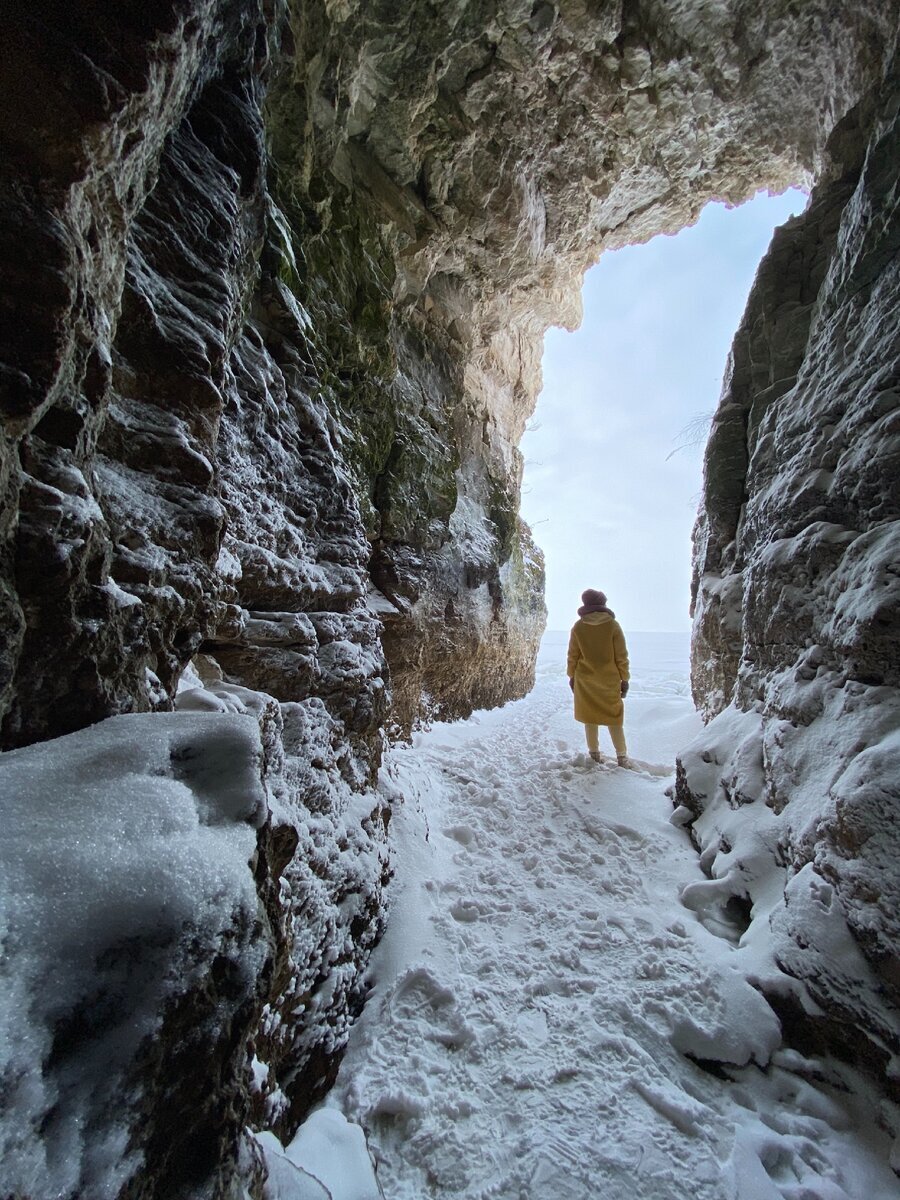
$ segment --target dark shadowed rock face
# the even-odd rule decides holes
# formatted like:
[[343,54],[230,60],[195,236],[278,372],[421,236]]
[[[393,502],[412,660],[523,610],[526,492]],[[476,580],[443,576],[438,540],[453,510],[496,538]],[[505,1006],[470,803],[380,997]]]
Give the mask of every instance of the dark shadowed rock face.
[[[172,949],[198,987],[166,998],[159,1048],[140,1050],[141,1110],[128,1143],[140,1166],[123,1196],[170,1196],[180,1168],[165,1147],[180,1110],[197,1109],[182,1051],[193,1011],[214,1023],[221,983],[230,1013],[208,1039],[217,1121],[186,1123],[208,1149],[196,1194],[229,1194],[240,1129],[248,1122],[288,1134],[328,1081],[361,995],[366,959],[380,928],[386,815],[372,788],[384,729],[406,733],[420,716],[458,716],[526,692],[544,619],[542,558],[517,516],[522,465],[517,445],[540,385],[541,336],[549,323],[577,324],[581,275],[602,250],[682,227],[714,196],[739,202],[760,186],[819,180],[809,212],[778,234],[739,334],[709,453],[705,507],[698,526],[695,690],[707,713],[759,718],[733,765],[684,757],[681,797],[715,826],[714,793],[785,816],[774,860],[793,874],[776,915],[779,961],[840,1021],[868,1029],[875,1065],[884,1062],[884,1015],[871,997],[896,986],[892,857],[889,772],[891,747],[879,733],[897,687],[896,541],[896,139],[889,58],[898,12],[894,2],[541,4],[486,0],[435,6],[382,1],[158,0],[140,5],[31,4],[5,23],[0,118],[0,417],[0,714],[4,747],[26,747],[119,714],[185,709],[237,715],[259,727],[269,808],[252,861],[260,922],[248,934],[264,966],[232,996],[202,947]],[[822,971],[814,903],[823,886],[874,978],[858,986]],[[835,740],[823,754],[813,733],[832,712]]]
[[[8,747],[66,733],[113,714],[169,709],[192,656],[205,678],[191,672],[179,709],[242,716],[262,737],[270,811],[244,870],[259,911],[222,917],[224,952],[183,925],[160,945],[138,928],[127,951],[157,1002],[151,1034],[108,1060],[109,1100],[88,1116],[94,1141],[128,1114],[117,1174],[123,1198],[232,1193],[239,1142],[248,1122],[289,1133],[329,1081],[362,996],[365,963],[380,930],[386,818],[383,803],[370,791],[388,702],[378,619],[364,608],[369,549],[341,442],[341,424],[308,338],[312,325],[266,267],[277,263],[278,220],[268,192],[263,103],[281,24],[252,6],[205,4],[66,14],[25,13],[16,35],[44,89],[15,114],[5,108],[3,298],[5,550],[4,737]],[[110,997],[72,988],[46,1058],[35,1062],[46,1109],[22,1114],[23,1138],[36,1141],[73,1104],[70,1079],[98,1058],[91,1028],[110,1004],[136,1023],[130,1001],[110,985]],[[67,1172],[16,1149],[16,1181],[22,1195],[87,1194],[98,1185],[97,1155],[72,1153]],[[90,113],[77,117],[90,82],[98,93]],[[125,834],[139,846],[145,832],[139,819]],[[114,944],[101,952],[115,965],[123,951]],[[245,1176],[254,1175],[252,1146],[247,1145]],[[123,735],[123,753],[141,751]]]

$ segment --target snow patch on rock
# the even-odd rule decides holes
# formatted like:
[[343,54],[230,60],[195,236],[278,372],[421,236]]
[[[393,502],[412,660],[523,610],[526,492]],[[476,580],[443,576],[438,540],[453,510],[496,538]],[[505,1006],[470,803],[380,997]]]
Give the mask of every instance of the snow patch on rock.
[[243,981],[236,991],[251,994],[268,949],[253,932],[257,919],[257,894],[249,862],[256,846],[256,829],[268,815],[258,725],[247,717],[193,713],[120,716],[59,739],[0,756],[0,802],[4,834],[0,844],[4,1004],[1,1011],[0,1070],[4,1083],[0,1138],[5,1186],[20,1195],[114,1195],[141,1164],[130,1144],[130,1124],[140,1099],[140,1082],[132,1073],[143,1043],[160,1033],[168,1003],[201,982],[216,960]]

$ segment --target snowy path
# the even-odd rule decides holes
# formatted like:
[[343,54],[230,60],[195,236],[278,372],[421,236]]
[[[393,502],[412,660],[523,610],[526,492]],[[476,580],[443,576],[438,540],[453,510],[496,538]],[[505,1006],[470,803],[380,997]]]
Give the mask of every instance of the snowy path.
[[[364,1127],[386,1200],[456,1197],[460,1200],[683,1200],[889,1200],[898,1190],[872,1117],[826,1084],[855,1083],[847,1068],[811,1063],[781,1049],[773,1014],[730,961],[738,931],[702,922],[677,899],[683,884],[703,878],[686,836],[668,822],[672,806],[663,793],[675,749],[691,738],[697,718],[668,681],[628,700],[631,753],[662,765],[640,774],[594,764],[581,755],[580,728],[572,722],[568,690],[555,668],[526,700],[462,724],[438,727],[392,757],[392,783],[406,799],[396,814],[398,887],[388,933],[377,957],[373,991],[329,1102]],[[776,1050],[766,1073],[751,1063],[720,1078],[687,1057],[764,1062]]]

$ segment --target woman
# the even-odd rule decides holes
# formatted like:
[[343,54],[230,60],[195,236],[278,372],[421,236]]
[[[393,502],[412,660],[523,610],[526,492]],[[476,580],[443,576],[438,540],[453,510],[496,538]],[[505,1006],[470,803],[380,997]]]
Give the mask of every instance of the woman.
[[584,724],[588,751],[593,761],[603,761],[598,744],[598,725],[608,726],[620,767],[630,767],[623,728],[624,710],[623,699],[628,692],[629,664],[624,635],[611,610],[607,607],[604,593],[588,588],[582,595],[583,604],[578,610],[579,619],[572,629],[568,648],[567,671],[570,686],[574,694],[574,717]]

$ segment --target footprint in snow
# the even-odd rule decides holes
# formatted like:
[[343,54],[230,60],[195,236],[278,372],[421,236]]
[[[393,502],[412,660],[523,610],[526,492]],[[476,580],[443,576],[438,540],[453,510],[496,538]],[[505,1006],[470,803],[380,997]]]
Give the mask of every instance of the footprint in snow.
[[462,900],[451,906],[450,911],[451,916],[457,921],[463,923],[472,923],[478,921],[482,915],[482,911],[480,906],[474,902]]
[[444,985],[425,967],[411,967],[394,986],[393,993],[388,999],[388,1005],[393,1010],[399,1010],[401,1014],[422,1012],[428,1009],[436,1010],[450,1004],[455,1004],[456,998],[455,993]]
[[654,779],[665,778],[673,774],[675,769],[673,764],[663,764],[649,763],[641,760],[631,759],[631,764],[630,769],[637,774]]
[[474,1044],[477,1039],[476,1031],[459,1010],[458,998],[452,990],[444,986],[426,967],[411,968],[394,988],[393,995],[388,998],[387,1008],[394,1023],[404,1027],[413,1043],[425,1039],[439,1044],[451,1051],[459,1050]]
[[629,826],[612,820],[604,819],[593,811],[583,811],[584,830],[595,840],[606,843],[608,852],[621,853],[618,844],[619,839],[625,839],[634,843],[639,847],[643,847],[649,844],[648,838]]
[[449,826],[442,831],[445,837],[456,842],[465,847],[469,847],[472,843],[474,839],[474,833],[472,829],[466,826],[460,825],[455,826]]

